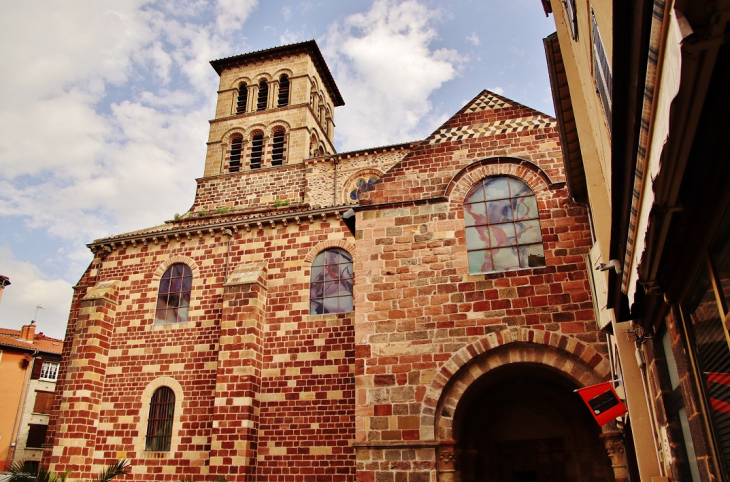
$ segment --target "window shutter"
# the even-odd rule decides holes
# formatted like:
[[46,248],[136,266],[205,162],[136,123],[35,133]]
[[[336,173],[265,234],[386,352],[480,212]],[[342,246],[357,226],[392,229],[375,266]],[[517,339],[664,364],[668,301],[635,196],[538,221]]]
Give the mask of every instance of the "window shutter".
[[32,371],[31,375],[31,379],[38,379],[40,378],[43,362],[44,361],[40,358],[35,358],[37,359],[34,359]]
[[282,165],[284,156],[285,131],[278,131],[273,135],[272,158],[272,166],[278,166]]
[[27,437],[26,447],[35,448],[41,448],[44,443],[45,443],[48,426],[47,425],[33,424],[29,424],[28,439]]

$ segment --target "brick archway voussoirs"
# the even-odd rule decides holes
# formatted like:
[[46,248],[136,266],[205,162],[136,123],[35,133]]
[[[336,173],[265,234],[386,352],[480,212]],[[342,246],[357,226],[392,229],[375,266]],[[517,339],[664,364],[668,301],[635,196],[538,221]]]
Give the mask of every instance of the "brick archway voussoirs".
[[[517,363],[527,363],[546,366],[561,372],[579,386],[587,386],[605,381],[610,375],[610,366],[606,357],[588,345],[574,338],[553,332],[523,328],[511,328],[492,333],[458,350],[441,368],[434,378],[424,397],[421,413],[421,440],[451,440],[453,436],[453,417],[456,406],[464,392],[482,375],[500,366]],[[507,349],[495,350],[500,347]]]

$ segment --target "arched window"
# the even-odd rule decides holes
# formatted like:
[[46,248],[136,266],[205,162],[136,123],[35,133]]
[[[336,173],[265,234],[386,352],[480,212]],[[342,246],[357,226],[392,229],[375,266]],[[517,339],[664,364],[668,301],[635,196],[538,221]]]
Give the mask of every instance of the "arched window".
[[273,134],[272,149],[272,166],[279,166],[283,164],[284,155],[285,147],[285,130],[278,130]]
[[176,263],[169,267],[162,276],[160,280],[155,318],[155,322],[164,323],[186,322],[188,317],[192,279],[192,271],[185,263]]
[[261,80],[259,84],[258,100],[257,105],[257,110],[259,111],[267,109],[268,95],[268,84],[266,80]]
[[278,102],[277,106],[280,107],[287,106],[289,103],[289,90],[290,85],[288,76],[285,74],[280,77],[279,87]]
[[246,113],[247,105],[247,96],[248,92],[246,83],[242,83],[239,87],[238,91],[238,95],[236,109],[236,114],[241,114]]
[[469,266],[470,273],[474,274],[545,266],[545,258],[542,242],[536,197],[529,187],[523,182],[512,177],[486,177],[470,190],[464,203],[464,215]]
[[164,386],[157,389],[152,396],[150,403],[145,445],[145,450],[150,451],[169,451],[172,437],[172,432],[175,404],[175,395],[172,389]]
[[310,314],[344,313],[353,311],[353,281],[352,256],[346,250],[338,248],[331,248],[320,252],[315,258],[312,264],[310,288]]
[[243,140],[243,136],[236,136],[231,139],[230,159],[229,164],[229,172],[239,172],[240,168],[240,163],[242,148]]
[[251,148],[250,169],[259,169],[262,163],[263,147],[263,133],[258,133],[253,136],[251,143]]

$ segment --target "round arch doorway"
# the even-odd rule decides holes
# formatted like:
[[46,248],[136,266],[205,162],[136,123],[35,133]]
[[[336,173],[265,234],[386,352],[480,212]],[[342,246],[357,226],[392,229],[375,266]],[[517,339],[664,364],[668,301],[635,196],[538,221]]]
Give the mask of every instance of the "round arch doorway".
[[456,481],[469,482],[614,482],[614,477],[610,460],[600,436],[601,430],[578,395],[573,392],[576,386],[557,371],[538,364],[519,363],[505,365],[490,371],[472,383],[460,399],[454,414],[454,436],[456,443]]

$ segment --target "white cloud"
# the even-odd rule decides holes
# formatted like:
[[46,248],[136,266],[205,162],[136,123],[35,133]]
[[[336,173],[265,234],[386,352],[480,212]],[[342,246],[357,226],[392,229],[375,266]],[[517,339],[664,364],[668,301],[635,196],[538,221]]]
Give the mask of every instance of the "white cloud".
[[[55,258],[37,261],[59,271],[58,264],[68,268],[63,277],[76,278],[92,258],[83,244],[100,237],[159,224],[188,209],[194,200],[195,180],[202,173],[207,133],[204,127],[213,112],[218,79],[208,60],[241,52],[241,27],[258,1],[220,0],[212,11],[205,0],[149,3],[138,0],[119,0],[111,2],[68,1],[56,7],[42,2],[18,2],[0,15],[0,42],[13,47],[0,51],[0,59],[5,67],[0,86],[0,218],[16,217],[61,245]],[[71,291],[62,299],[56,295],[70,286],[66,281],[43,277],[38,267],[14,258],[7,247],[0,254],[0,273],[10,276],[17,293],[19,283],[33,286],[23,293],[46,291],[49,299],[38,302],[16,294],[14,301],[3,300],[3,305],[12,304],[12,312],[18,323],[29,322],[35,303],[62,314],[54,317],[66,322]],[[7,273],[8,265],[21,274]],[[9,313],[5,305],[0,313]]]
[[258,4],[258,0],[218,0],[216,5],[217,17],[216,21],[221,34],[228,34],[240,28],[251,13]]
[[504,89],[501,87],[498,86],[496,87],[486,89],[494,93],[500,95],[504,95]]
[[480,39],[476,32],[473,32],[465,38],[470,43],[475,46],[479,46],[481,43]]
[[307,39],[306,32],[306,25],[298,31],[292,31],[287,28],[284,33],[281,34],[279,40],[280,40],[280,44],[285,45],[291,44],[303,41]]
[[0,303],[0,327],[18,329],[23,325],[27,324],[35,317],[35,307],[40,304],[44,309],[38,310],[36,332],[41,332],[52,337],[63,339],[68,318],[73,292],[72,285],[61,279],[52,279],[44,275],[39,268],[31,264],[17,260],[9,247],[0,245],[0,258],[2,262],[0,273],[10,278],[11,285],[5,288]]
[[435,125],[435,118],[429,98],[432,93],[457,75],[465,58],[453,50],[430,48],[431,43],[437,39],[437,32],[433,26],[439,15],[438,10],[432,10],[415,0],[400,2],[392,0],[376,0],[368,12],[352,15],[340,23],[332,24],[324,40],[324,51],[347,105],[336,113],[338,125],[345,127],[338,130],[337,135],[344,150],[401,142],[425,137]]
[[286,21],[289,21],[291,19],[292,15],[291,9],[289,6],[285,6],[281,8],[282,15]]

